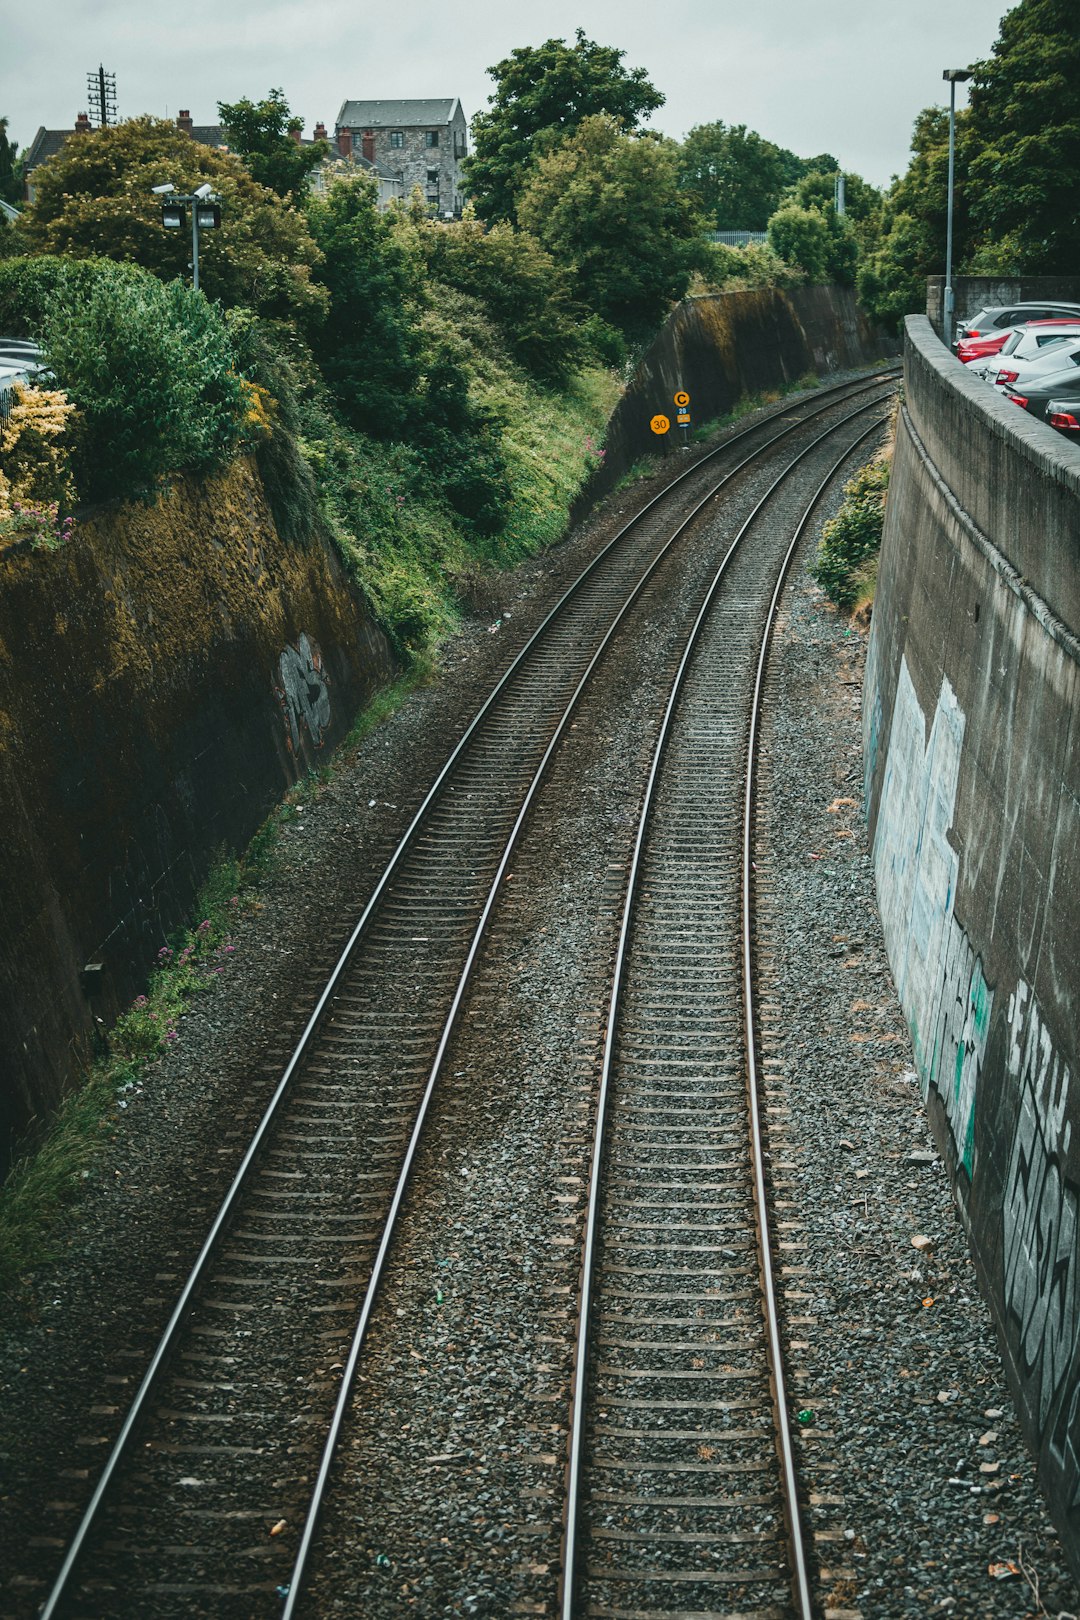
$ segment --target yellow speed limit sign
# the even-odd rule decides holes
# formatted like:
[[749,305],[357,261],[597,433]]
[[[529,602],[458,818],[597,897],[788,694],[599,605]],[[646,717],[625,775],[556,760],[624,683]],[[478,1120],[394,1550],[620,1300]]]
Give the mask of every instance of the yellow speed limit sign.
[[688,392],[681,390],[674,395],[674,402],[676,406],[683,409],[690,404],[690,396]]
[[650,427],[654,434],[661,435],[665,434],[669,431],[670,423],[668,417],[662,414],[655,414],[650,421]]

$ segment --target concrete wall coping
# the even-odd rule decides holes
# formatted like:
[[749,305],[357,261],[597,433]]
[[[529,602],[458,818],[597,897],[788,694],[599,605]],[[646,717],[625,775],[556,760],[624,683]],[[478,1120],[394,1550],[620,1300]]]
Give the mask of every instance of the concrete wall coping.
[[1080,641],[1020,574],[1004,554],[980,528],[958,501],[937,467],[905,406],[900,413],[901,422],[928,476],[932,480],[944,505],[1010,591],[1022,601],[1044,630],[1075,663],[1080,664]]
[[1038,468],[1041,474],[1080,497],[1080,453],[1047,424],[1039,421],[1001,396],[981,379],[971,375],[968,369],[943,345],[926,316],[908,316],[905,321],[907,340],[925,364],[939,376],[943,384],[959,394],[984,417],[987,426],[994,436],[1007,442],[1026,460]]

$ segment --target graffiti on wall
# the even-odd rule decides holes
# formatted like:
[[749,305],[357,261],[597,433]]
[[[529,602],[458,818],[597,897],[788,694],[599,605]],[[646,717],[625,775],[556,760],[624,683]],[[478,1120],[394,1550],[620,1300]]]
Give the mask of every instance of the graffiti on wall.
[[280,684],[275,687],[285,717],[289,744],[294,755],[299,751],[301,739],[300,727],[305,729],[314,747],[321,747],[323,734],[330,722],[331,712],[329,681],[318,646],[302,631],[296,646],[287,645],[279,657]]
[[[1080,1499],[1078,1391],[1069,1376],[1080,1333],[1077,1292],[1078,1189],[1066,1179],[1065,1168],[1071,1137],[1068,1109],[1071,1075],[1054,1042],[1038,1004],[1028,984],[1021,980],[1009,1001],[1006,1018],[1008,1028],[1007,1071],[1018,1084],[1019,1110],[1003,1205],[1004,1255],[1004,1300],[1010,1336],[1015,1338],[1017,1361],[1027,1383],[1031,1406],[1043,1435],[1051,1421],[1050,1445],[1071,1486],[1071,1507]],[[1062,1399],[1072,1387],[1072,1401]]]
[[974,1169],[974,1121],[979,1078],[984,1061],[994,996],[985,978],[981,960],[954,911],[960,856],[950,841],[966,720],[948,679],[943,680],[929,736],[905,658],[901,664],[884,771],[874,849],[874,861],[885,937],[899,997],[907,1019],[925,1097],[932,1086],[944,1105],[959,1160],[970,1179]]

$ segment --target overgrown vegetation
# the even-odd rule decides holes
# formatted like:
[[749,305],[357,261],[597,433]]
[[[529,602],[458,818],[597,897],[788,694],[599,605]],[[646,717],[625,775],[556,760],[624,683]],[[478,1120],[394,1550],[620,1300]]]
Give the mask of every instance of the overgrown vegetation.
[[[991,58],[974,64],[969,106],[957,112],[954,219],[954,274],[1073,274],[1080,251],[1080,219],[1075,202],[1075,178],[1080,158],[1080,14],[1073,0],[1022,0],[1005,13]],[[925,308],[925,278],[944,269],[948,170],[948,113],[942,106],[924,109],[915,120],[911,162],[886,195],[877,240],[868,246],[858,281],[860,297],[872,314],[895,328],[905,314]]]
[[843,609],[854,606],[864,585],[867,567],[876,557],[880,548],[890,467],[889,459],[878,457],[860,469],[845,486],[843,503],[836,517],[825,525],[811,572],[830,599]]
[[14,403],[7,417],[0,416],[0,547],[13,539],[28,536],[35,547],[53,549],[69,537],[73,520],[61,512],[73,504],[74,486],[70,463],[70,431],[75,409],[62,391],[16,386],[13,390]]

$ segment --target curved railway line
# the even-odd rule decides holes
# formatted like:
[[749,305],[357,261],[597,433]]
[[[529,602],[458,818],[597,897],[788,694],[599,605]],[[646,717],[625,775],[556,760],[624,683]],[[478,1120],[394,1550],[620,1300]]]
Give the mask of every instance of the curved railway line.
[[[417,1187],[409,1178],[491,921],[505,894],[515,850],[550,768],[622,630],[666,604],[683,569],[705,642],[718,617],[701,605],[700,574],[732,603],[710,673],[699,648],[682,668],[725,700],[725,713],[711,712],[656,750],[689,763],[658,782],[650,826],[731,823],[731,806],[700,797],[711,771],[743,750],[754,630],[780,568],[774,548],[737,542],[758,531],[773,489],[755,501],[718,577],[710,540],[688,545],[730,500],[743,511],[766,475],[778,486],[796,464],[816,469],[842,445],[842,463],[879,422],[894,379],[884,375],[823,391],[744,430],[688,469],[613,538],[525,646],[455,749],[379,881],[280,1081],[118,1435],[42,1614],[301,1614],[307,1569],[339,1435],[349,1419],[354,1380],[396,1227]],[[706,920],[728,940],[730,929],[701,884],[736,893],[736,873],[709,833],[704,839],[644,840],[625,908],[628,934],[603,1068],[615,1112],[650,1119],[668,1134],[668,1154],[695,1152],[705,1173],[674,1199],[703,1227],[683,1293],[710,1279],[718,1247],[741,1295],[756,1298],[751,1237],[707,1241],[715,1219],[726,1225],[731,1176],[714,1168],[747,1097],[743,1060],[754,1039],[728,1030],[743,993],[728,961],[705,997]],[[642,1436],[627,1424],[617,1460],[604,1425],[633,1378],[632,1412],[661,1385],[681,1392],[656,1411],[701,1412],[701,1393],[686,1395],[686,1373],[635,1363],[665,1305],[612,1306],[605,1275],[627,1242],[634,1254],[658,1254],[657,1211],[617,1206],[621,1175],[643,1185],[630,1148],[606,1148],[596,1224],[599,1331],[580,1338],[578,1388],[592,1393],[573,1408],[579,1441],[570,1511],[565,1613],[637,1614],[626,1585],[645,1578],[649,1604],[677,1572],[666,1553],[655,1569],[613,1562],[612,1548],[705,1548],[698,1530],[677,1537],[640,1513],[646,1490],[593,1488],[577,1507],[576,1480],[600,1478],[607,1457],[625,1483],[664,1474],[664,1455],[641,1460]],[[779,1366],[726,1373],[758,1308],[738,1301],[732,1343],[713,1341],[699,1371],[714,1429],[722,1379],[740,1390],[722,1410],[745,1414],[744,1390],[783,1378]],[[687,995],[713,1010],[695,1036],[682,1031],[682,1013],[655,1018],[655,997],[677,961]],[[764,1576],[755,1588],[744,1567],[732,1586],[776,1607],[775,1538],[768,1529]],[[717,1441],[760,1456],[764,1421],[758,1409]],[[699,1614],[716,1558],[702,1550],[683,1583]],[[757,1518],[789,1522],[789,1543],[798,1546],[797,1509],[772,1494]],[[676,1431],[663,1419],[663,1446],[707,1445],[689,1415]],[[674,930],[675,946],[649,943],[644,921],[654,914]],[[705,853],[705,876],[678,865],[692,844]],[[654,1088],[636,1105],[625,1088],[638,1070]],[[703,1089],[689,1099],[676,1086],[705,1064]],[[301,1537],[260,1533],[279,1514]],[[675,1353],[698,1359],[681,1324]],[[668,706],[669,717],[691,711],[687,694]],[[731,1325],[719,1304],[707,1331]],[[723,1055],[702,1056],[722,1033]],[[718,1118],[707,1126],[690,1117],[708,1110]]]

